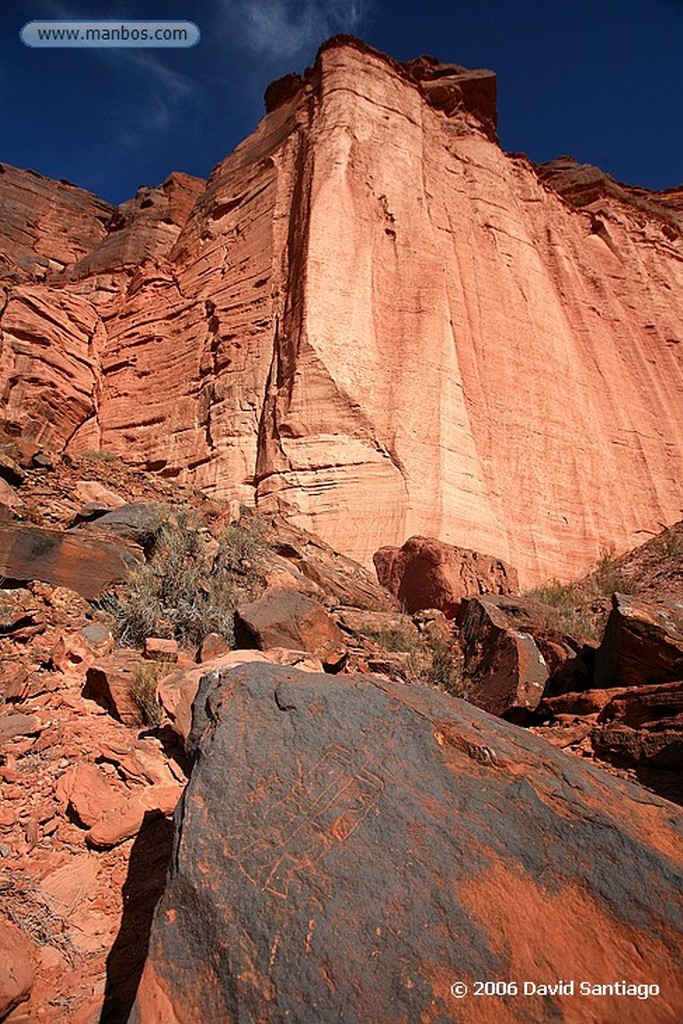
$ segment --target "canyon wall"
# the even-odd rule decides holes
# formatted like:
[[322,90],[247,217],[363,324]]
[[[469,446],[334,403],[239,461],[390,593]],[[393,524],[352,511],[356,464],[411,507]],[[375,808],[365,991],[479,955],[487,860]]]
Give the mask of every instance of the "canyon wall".
[[253,133],[205,181],[177,174],[115,210],[81,190],[6,167],[0,177],[3,259],[0,281],[0,388],[6,416],[57,448],[104,449],[146,469],[189,479],[214,495],[268,508],[286,508],[294,520],[366,564],[375,550],[419,532],[494,555],[517,567],[522,585],[580,575],[610,543],[623,550],[681,517],[683,410],[683,189],[660,194],[626,187],[566,157],[538,169],[525,156],[504,154],[495,139],[495,76],[423,59],[401,65],[353,39],[328,42],[305,77],[289,76],[266,91],[267,114]]

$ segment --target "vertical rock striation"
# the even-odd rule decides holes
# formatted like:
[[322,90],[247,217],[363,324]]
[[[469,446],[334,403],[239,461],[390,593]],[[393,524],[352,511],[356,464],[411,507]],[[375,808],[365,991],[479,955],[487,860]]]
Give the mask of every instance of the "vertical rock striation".
[[[82,204],[71,213],[84,241],[38,282],[9,257],[0,359],[0,383],[10,416],[30,425],[36,436],[76,448],[105,448],[140,466],[196,482],[211,494],[288,511],[294,520],[365,563],[376,549],[418,533],[488,553],[517,566],[523,586],[555,574],[566,579],[584,570],[606,544],[629,548],[646,532],[680,518],[683,312],[682,194],[629,189],[566,158],[537,169],[524,156],[503,154],[495,138],[495,75],[423,58],[402,65],[347,36],[330,40],[305,76],[288,76],[267,90],[267,114],[253,133],[204,182],[178,174],[114,211],[77,189]],[[29,179],[15,171],[0,176],[2,202],[15,202]],[[70,187],[51,184],[54,210],[67,210]]]

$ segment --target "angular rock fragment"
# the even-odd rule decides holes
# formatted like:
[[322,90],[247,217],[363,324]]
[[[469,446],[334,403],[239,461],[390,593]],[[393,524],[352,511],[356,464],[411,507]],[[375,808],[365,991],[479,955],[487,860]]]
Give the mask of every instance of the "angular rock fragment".
[[94,504],[100,507],[104,510],[112,510],[126,505],[126,500],[114,490],[105,486],[98,481],[94,480],[80,480],[75,482],[74,489],[76,494],[86,505]]
[[670,602],[657,604],[624,594],[614,594],[612,600],[613,607],[608,620],[603,640],[596,655],[595,687],[639,686],[668,682],[683,678],[683,605]]
[[2,518],[11,518],[11,514],[18,513],[26,506],[23,500],[12,486],[4,479],[0,477],[0,512],[6,509],[6,514],[2,514]]
[[518,590],[517,572],[498,559],[445,543],[433,538],[416,536],[408,539],[401,548],[385,547],[378,550],[373,557],[378,579],[398,600],[404,610],[410,613],[429,608],[439,609],[450,618],[454,617],[463,598],[486,594],[509,594]]
[[201,663],[209,661],[228,653],[230,649],[228,642],[219,633],[208,633],[202,640],[197,653],[197,661]]
[[472,700],[480,707],[496,715],[517,718],[536,708],[544,695],[553,666],[561,663],[561,656],[567,659],[575,652],[558,638],[552,643],[548,640],[547,631],[539,630],[543,639],[538,639],[529,608],[516,599],[485,597],[464,599],[459,616],[461,636],[464,648],[464,672],[474,685]]
[[320,658],[324,665],[334,668],[340,665],[345,655],[345,643],[343,635],[331,617],[320,603],[295,591],[281,588],[273,588],[255,601],[238,607],[235,614],[235,639],[237,647],[264,649],[279,647],[307,651]]
[[129,650],[119,649],[88,668],[83,693],[85,698],[94,700],[111,713],[114,717],[128,725],[138,726],[142,724],[141,710],[133,695],[136,668],[142,663],[139,654]]
[[10,485],[21,485],[25,479],[25,474],[20,465],[10,456],[0,449],[0,478]]
[[0,715],[0,746],[14,738],[32,736],[42,731],[43,725],[39,716],[35,714],[26,714],[11,712],[6,712]]
[[631,765],[649,765],[656,768],[683,770],[683,681],[657,685],[639,686],[611,693],[609,700],[601,710],[592,734],[593,747],[598,754]]
[[146,659],[166,662],[178,662],[178,645],[177,640],[159,637],[149,637],[145,639],[144,650],[144,656]]
[[27,639],[45,630],[45,614],[44,607],[39,599],[23,587],[10,590],[0,590],[0,636],[10,635],[15,639]]
[[34,961],[37,957],[37,951],[19,928],[4,918],[0,918],[0,1020],[4,1020],[11,1011],[29,998],[35,974]]
[[128,795],[121,783],[115,784],[95,765],[80,764],[70,767],[58,781],[57,792],[62,802],[66,803],[82,825],[89,828],[96,824],[103,816],[108,816],[124,803]]
[[133,552],[124,546],[83,535],[36,527],[0,524],[0,574],[12,580],[26,581],[37,580],[74,590],[88,600],[94,599],[109,586],[125,577],[127,573],[139,564]]
[[113,847],[137,834],[148,816],[169,815],[173,812],[183,792],[183,786],[177,783],[169,785],[158,785],[147,787],[140,787],[131,793],[128,798],[100,818],[87,833],[87,842],[95,848],[104,849]]
[[93,533],[130,542],[144,548],[148,546],[157,533],[162,520],[161,507],[156,503],[137,502],[122,505],[98,517],[94,522],[85,524],[74,529],[87,535]]

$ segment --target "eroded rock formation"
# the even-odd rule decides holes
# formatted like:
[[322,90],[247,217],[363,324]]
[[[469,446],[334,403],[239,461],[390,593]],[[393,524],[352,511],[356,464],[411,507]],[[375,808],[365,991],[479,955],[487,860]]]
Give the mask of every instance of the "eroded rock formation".
[[311,72],[275,83],[267,90],[267,114],[253,134],[213,170],[207,182],[177,174],[115,210],[79,189],[3,167],[0,195],[7,218],[1,291],[0,388],[9,413],[41,441],[78,450],[105,448],[140,466],[195,483],[213,496],[289,509],[293,519],[366,564],[376,549],[419,532],[492,555],[517,567],[523,587],[551,575],[578,576],[609,542],[623,550],[680,517],[683,293],[680,189],[661,194],[626,188],[565,158],[538,170],[524,156],[503,154],[495,139],[495,76],[424,58],[401,65],[355,40],[341,37],[324,45]]

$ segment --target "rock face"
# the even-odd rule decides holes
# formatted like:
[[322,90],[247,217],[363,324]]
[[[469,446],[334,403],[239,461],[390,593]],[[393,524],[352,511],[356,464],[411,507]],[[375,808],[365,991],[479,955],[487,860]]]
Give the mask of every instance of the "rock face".
[[683,765],[683,681],[666,684],[632,688],[614,693],[598,716],[598,725],[593,733],[593,744],[598,753],[631,764],[639,765],[646,764],[663,769],[680,770]]
[[680,515],[682,311],[681,194],[627,189],[568,163],[537,169],[523,156],[503,154],[495,139],[495,76],[424,58],[402,65],[348,37],[327,43],[305,77],[290,76],[267,91],[267,114],[254,133],[203,182],[177,174],[115,210],[79,189],[4,167],[0,177],[0,198],[10,217],[1,323],[0,389],[9,411],[36,439],[74,450],[107,449],[140,466],[193,482],[216,496],[279,509],[366,565],[375,550],[419,533],[489,553],[517,567],[522,585],[580,575],[609,542],[622,549]]
[[376,677],[331,677],[251,664],[206,680],[197,698],[191,740],[197,757],[183,801],[176,814],[176,841],[169,883],[155,914],[147,960],[130,1024],[187,1024],[199,1020],[394,1022],[572,1021],[599,1017],[605,1001],[583,996],[579,1019],[576,996],[489,998],[484,1012],[478,999],[454,1000],[451,985],[483,978],[539,978],[582,978],[623,978],[661,985],[658,1000],[620,1000],[620,1020],[672,1024],[682,1008],[674,981],[678,925],[674,902],[674,807],[566,757],[542,741],[433,690],[396,685]]
[[659,605],[616,593],[613,597],[613,607],[608,620],[604,638],[596,656],[595,685],[599,687],[632,686],[668,682],[683,679],[683,608],[680,602]]
[[12,580],[26,581],[37,580],[70,588],[88,599],[93,599],[113,583],[120,580],[139,564],[132,550],[123,546],[75,533],[55,531],[36,527],[13,525],[0,525],[0,575]]
[[519,589],[516,571],[497,559],[446,544],[435,539],[416,536],[409,538],[401,548],[383,547],[373,555],[373,560],[379,581],[397,598],[401,606],[409,613],[431,608],[441,610],[450,618],[454,617],[463,599],[484,593],[509,594]]

